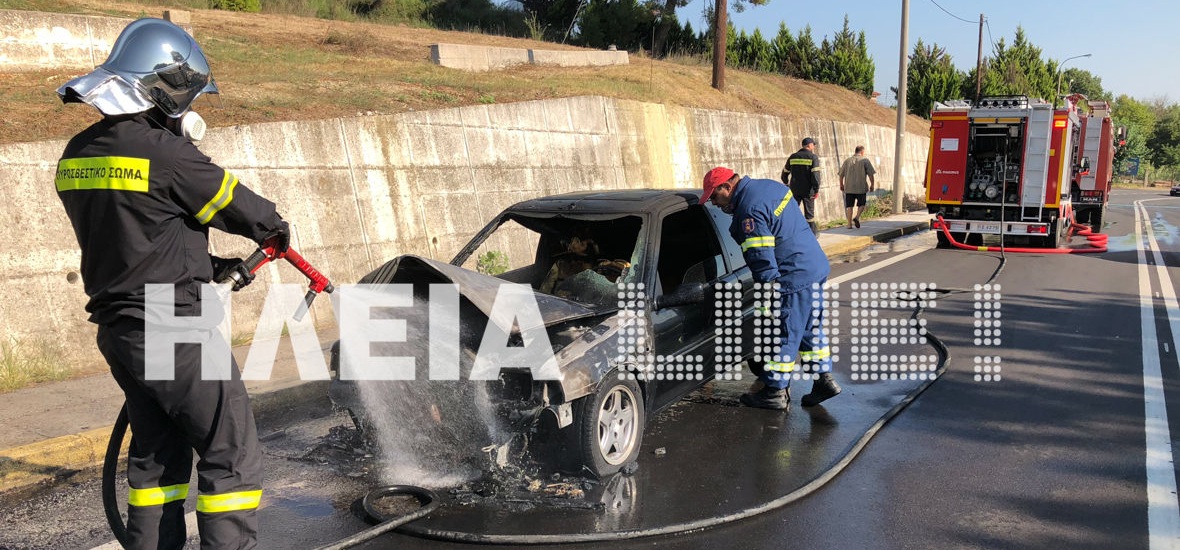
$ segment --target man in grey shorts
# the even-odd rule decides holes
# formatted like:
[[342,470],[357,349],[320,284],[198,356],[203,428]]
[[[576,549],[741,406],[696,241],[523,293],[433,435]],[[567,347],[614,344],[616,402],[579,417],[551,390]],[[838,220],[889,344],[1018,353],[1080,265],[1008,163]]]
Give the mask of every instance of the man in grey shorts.
[[865,146],[858,145],[853,156],[844,161],[839,170],[840,188],[844,194],[846,215],[849,229],[861,227],[859,216],[865,210],[867,193],[875,189],[875,170],[870,161],[864,156]]

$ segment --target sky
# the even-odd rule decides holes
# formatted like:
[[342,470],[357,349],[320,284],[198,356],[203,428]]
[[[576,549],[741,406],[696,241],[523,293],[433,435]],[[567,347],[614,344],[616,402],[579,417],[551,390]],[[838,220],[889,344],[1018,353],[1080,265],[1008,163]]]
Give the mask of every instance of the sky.
[[[908,56],[918,38],[945,47],[955,66],[964,72],[976,67],[980,13],[986,20],[983,36],[985,58],[992,53],[992,45],[1002,38],[1010,45],[1019,25],[1030,42],[1042,50],[1042,57],[1060,62],[1077,55],[1092,54],[1065,62],[1063,69],[1074,67],[1089,71],[1100,78],[1104,89],[1116,96],[1125,94],[1143,101],[1163,99],[1172,104],[1180,100],[1180,6],[1175,0],[1081,0],[1059,1],[1035,0],[909,0]],[[876,65],[875,90],[881,93],[880,103],[892,106],[897,102],[889,88],[897,86],[900,46],[902,0],[830,0],[824,1],[770,0],[766,5],[748,7],[742,14],[729,10],[730,21],[739,29],[751,33],[758,28],[768,41],[776,35],[781,21],[795,35],[809,23],[817,45],[826,36],[830,38],[842,28],[844,15],[848,13],[850,28],[855,32],[864,30],[870,54]],[[680,21],[689,21],[696,30],[708,28],[701,11],[705,1],[712,5],[715,0],[694,0],[677,11]]]

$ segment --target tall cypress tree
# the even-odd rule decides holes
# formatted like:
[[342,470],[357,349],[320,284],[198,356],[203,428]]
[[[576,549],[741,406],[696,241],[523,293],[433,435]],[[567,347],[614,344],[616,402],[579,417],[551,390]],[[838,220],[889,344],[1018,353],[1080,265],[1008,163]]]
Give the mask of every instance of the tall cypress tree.
[[934,103],[960,97],[965,75],[954,67],[951,56],[942,48],[935,44],[927,46],[920,38],[915,45],[913,52],[910,56],[907,77],[908,82],[907,99],[907,109],[909,113],[929,118],[931,109]]

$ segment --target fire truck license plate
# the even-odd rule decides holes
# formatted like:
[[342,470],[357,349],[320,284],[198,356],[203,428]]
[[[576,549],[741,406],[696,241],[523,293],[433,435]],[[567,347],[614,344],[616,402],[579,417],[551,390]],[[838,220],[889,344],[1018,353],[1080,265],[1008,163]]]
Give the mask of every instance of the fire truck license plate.
[[976,223],[972,225],[972,229],[977,232],[986,233],[1000,233],[1000,223]]

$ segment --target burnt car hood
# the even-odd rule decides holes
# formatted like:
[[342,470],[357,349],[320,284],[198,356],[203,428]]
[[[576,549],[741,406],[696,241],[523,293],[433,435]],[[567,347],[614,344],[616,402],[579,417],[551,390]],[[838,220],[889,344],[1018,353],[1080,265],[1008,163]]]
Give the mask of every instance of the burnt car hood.
[[[514,283],[450,264],[414,255],[401,255],[382,268],[390,282],[397,284],[438,284],[453,283],[457,285],[461,295],[486,316],[490,317],[497,294],[501,285]],[[614,310],[599,308],[534,291],[534,296],[545,327],[549,327],[569,321],[601,315]],[[519,327],[523,330],[534,327]]]

